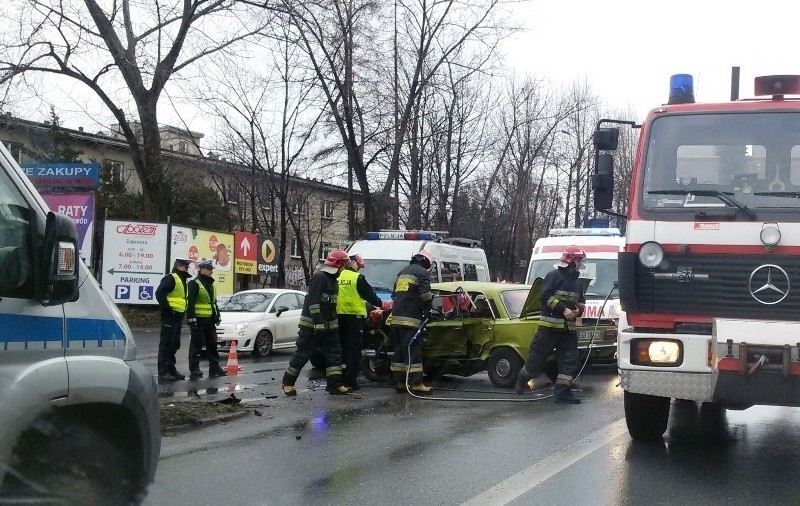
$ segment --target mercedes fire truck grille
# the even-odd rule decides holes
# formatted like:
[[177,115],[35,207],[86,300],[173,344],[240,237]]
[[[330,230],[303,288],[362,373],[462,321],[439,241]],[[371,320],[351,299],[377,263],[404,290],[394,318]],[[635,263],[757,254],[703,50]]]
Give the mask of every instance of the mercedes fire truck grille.
[[661,267],[652,271],[636,261],[636,298],[638,310],[643,312],[696,315],[714,315],[718,317],[794,320],[800,315],[800,257],[793,257],[769,255],[759,256],[690,255],[666,255]]

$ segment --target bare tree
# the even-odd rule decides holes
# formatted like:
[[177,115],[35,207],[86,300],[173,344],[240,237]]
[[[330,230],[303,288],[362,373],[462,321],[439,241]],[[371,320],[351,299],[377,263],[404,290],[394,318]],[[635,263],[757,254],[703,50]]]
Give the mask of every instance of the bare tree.
[[[144,1],[118,0],[104,6],[96,0],[8,0],[6,12],[16,12],[16,18],[4,21],[0,45],[0,84],[8,86],[27,75],[35,73],[64,76],[82,84],[97,96],[113,115],[131,148],[132,159],[142,185],[146,218],[166,219],[165,197],[162,186],[164,173],[158,119],[159,101],[170,79],[187,71],[191,66],[210,54],[236,48],[238,44],[264,28],[263,14],[248,12],[250,8],[233,0],[154,0]],[[126,110],[128,101],[133,103],[134,112]]]

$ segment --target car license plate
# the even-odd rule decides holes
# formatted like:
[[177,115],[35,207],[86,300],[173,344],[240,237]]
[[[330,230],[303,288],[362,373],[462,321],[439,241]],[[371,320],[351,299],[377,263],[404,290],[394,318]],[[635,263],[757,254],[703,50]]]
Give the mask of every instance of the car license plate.
[[597,341],[602,340],[604,334],[603,330],[598,329],[596,330],[578,330],[578,339],[582,341],[587,341],[592,339],[596,342]]

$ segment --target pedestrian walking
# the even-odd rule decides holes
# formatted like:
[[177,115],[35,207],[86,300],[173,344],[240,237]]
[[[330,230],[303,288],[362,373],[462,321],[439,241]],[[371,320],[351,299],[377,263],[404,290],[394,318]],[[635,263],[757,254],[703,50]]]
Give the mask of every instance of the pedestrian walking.
[[345,265],[338,278],[338,292],[336,309],[338,317],[339,329],[339,337],[342,350],[343,364],[343,376],[344,384],[354,390],[358,390],[357,378],[360,370],[361,351],[363,346],[363,331],[367,313],[365,301],[378,308],[384,308],[383,303],[366,279],[359,271],[365,267],[365,261],[359,253],[351,253]]
[[424,395],[431,394],[433,389],[423,384],[422,340],[411,341],[421,326],[423,320],[430,312],[433,297],[431,292],[429,271],[432,265],[432,259],[427,252],[421,251],[411,257],[410,264],[398,273],[392,295],[393,303],[390,326],[394,345],[394,354],[390,368],[392,372],[398,393],[407,392],[406,381],[407,375],[410,392]]
[[206,260],[198,264],[198,275],[188,283],[187,309],[187,321],[190,327],[189,361],[190,379],[198,379],[204,377],[200,367],[198,352],[205,345],[207,358],[209,362],[209,378],[227,376],[226,372],[220,365],[220,358],[217,346],[217,337],[216,326],[220,321],[220,315],[216,300],[216,294],[214,285],[213,270],[213,260]]
[[580,400],[572,395],[573,374],[577,371],[578,351],[576,320],[582,313],[585,301],[583,290],[579,280],[579,270],[586,253],[580,246],[569,246],[564,251],[554,269],[544,277],[541,294],[542,310],[537,332],[532,342],[529,355],[517,378],[514,391],[521,395],[530,380],[535,379],[542,373],[545,360],[555,347],[559,374],[554,389],[554,399],[556,403],[579,404]]
[[282,390],[286,396],[296,396],[295,384],[300,372],[309,360],[316,345],[321,348],[325,359],[326,389],[331,395],[346,394],[351,392],[350,388],[343,384],[341,348],[338,333],[338,320],[336,309],[338,290],[337,277],[349,258],[345,251],[337,249],[329,253],[324,263],[311,277],[300,318],[298,337],[296,344],[297,349],[291,358],[282,380]]
[[181,328],[187,304],[187,280],[190,276],[188,270],[191,260],[184,258],[175,258],[173,265],[172,272],[163,277],[156,291],[155,296],[161,312],[161,324],[158,357],[158,374],[159,380],[184,380],[185,376],[177,371],[176,364],[176,354],[180,347]]

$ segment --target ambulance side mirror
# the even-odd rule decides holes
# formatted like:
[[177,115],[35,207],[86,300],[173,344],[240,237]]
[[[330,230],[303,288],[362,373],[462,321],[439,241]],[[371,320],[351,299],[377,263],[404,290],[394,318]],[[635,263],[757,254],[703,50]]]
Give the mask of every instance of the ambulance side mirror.
[[63,215],[49,212],[46,221],[41,275],[39,279],[40,284],[38,292],[41,296],[42,305],[50,306],[78,300],[79,290],[78,280],[79,256],[77,232],[74,222],[69,218]]

